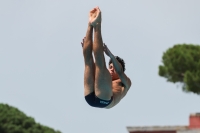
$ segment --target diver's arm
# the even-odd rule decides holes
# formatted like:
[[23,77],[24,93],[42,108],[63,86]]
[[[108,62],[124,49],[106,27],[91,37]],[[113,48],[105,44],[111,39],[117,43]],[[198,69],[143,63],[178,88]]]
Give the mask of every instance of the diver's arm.
[[106,54],[106,55],[110,57],[116,72],[119,76],[119,78],[120,78],[122,83],[124,84],[125,88],[129,89],[131,85],[131,81],[126,75],[123,70],[123,69],[121,65],[115,57],[104,43],[104,51]]

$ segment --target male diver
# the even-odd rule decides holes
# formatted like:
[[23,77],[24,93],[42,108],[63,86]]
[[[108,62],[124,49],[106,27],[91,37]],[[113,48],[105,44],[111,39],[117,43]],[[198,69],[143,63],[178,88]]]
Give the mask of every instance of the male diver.
[[[120,102],[121,99],[126,95],[128,91],[131,86],[131,80],[126,75],[124,72],[125,70],[125,62],[120,57],[116,56],[115,57],[104,43],[103,44],[101,33],[101,23],[102,19],[101,14],[99,7],[96,7],[89,12],[89,21],[87,30],[86,35],[82,42],[81,42],[83,49],[84,61],[85,65],[84,76],[84,93],[85,99],[88,104],[93,107],[101,108],[105,108],[108,109],[113,107]],[[104,55],[104,51],[106,55],[110,57],[109,66],[107,69]],[[94,31],[94,42],[93,39],[93,29]],[[93,58],[93,54],[91,53],[94,53],[94,60]],[[95,58],[95,63],[94,61]]]

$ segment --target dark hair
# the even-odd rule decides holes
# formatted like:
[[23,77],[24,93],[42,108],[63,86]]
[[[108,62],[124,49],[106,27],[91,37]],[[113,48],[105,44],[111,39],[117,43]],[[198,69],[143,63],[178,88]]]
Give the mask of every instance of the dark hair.
[[[123,59],[117,56],[115,56],[115,57],[121,65],[123,69],[123,73],[125,70],[125,63]],[[112,62],[111,58],[110,57],[109,64],[109,66]]]

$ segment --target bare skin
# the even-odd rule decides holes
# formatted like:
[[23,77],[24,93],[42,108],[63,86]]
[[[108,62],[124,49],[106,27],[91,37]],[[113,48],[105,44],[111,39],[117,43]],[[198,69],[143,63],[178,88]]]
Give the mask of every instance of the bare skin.
[[[113,95],[113,100],[112,104],[109,105],[110,107],[119,102],[121,99],[126,93],[130,87],[131,86],[131,82],[129,78],[125,75],[120,64],[115,58],[114,56],[103,42],[101,34],[101,13],[100,9],[97,7],[90,11],[89,15],[89,19],[88,28],[86,33],[86,37],[84,38],[82,43],[85,66],[84,77],[84,94],[85,96],[95,91],[95,95],[99,98],[105,100],[110,100]],[[106,64],[104,54],[105,51],[105,54],[111,58],[113,63],[109,65],[109,69],[106,68]],[[94,28],[94,43],[92,40],[93,30]],[[94,53],[95,63],[92,55],[92,51]]]

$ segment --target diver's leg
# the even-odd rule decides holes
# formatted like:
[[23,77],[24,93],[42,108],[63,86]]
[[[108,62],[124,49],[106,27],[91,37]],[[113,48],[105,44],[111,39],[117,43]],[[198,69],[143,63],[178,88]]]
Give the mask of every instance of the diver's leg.
[[84,96],[85,96],[93,92],[94,92],[94,85],[95,67],[93,58],[92,54],[93,46],[92,37],[93,31],[93,27],[89,24],[87,29],[86,36],[83,40],[83,51],[85,67],[84,74]]
[[96,65],[95,72],[95,93],[98,98],[105,100],[110,100],[112,95],[112,80],[109,72],[107,68],[106,69],[105,56],[104,58],[103,43],[101,33],[101,13],[99,8],[97,7],[96,9],[99,14],[96,15],[98,15],[97,18],[92,24],[94,27],[94,40],[93,49],[95,60],[95,67]]

